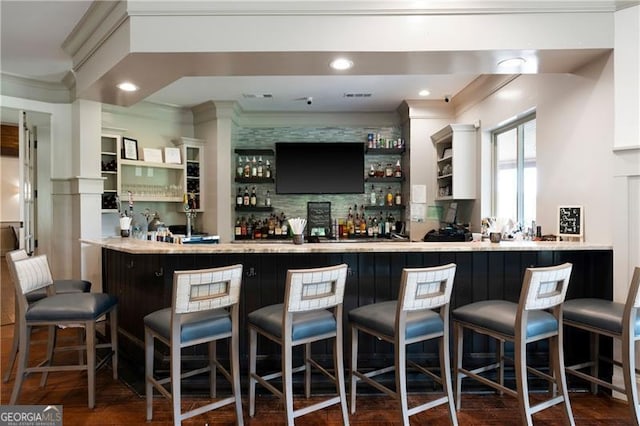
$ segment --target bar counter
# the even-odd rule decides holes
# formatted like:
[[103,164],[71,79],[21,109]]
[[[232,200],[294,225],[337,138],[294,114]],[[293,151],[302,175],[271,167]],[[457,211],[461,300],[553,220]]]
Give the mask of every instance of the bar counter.
[[105,248],[132,254],[180,254],[213,253],[226,254],[249,253],[380,253],[387,252],[391,253],[408,252],[446,252],[455,251],[464,252],[487,251],[549,251],[598,250],[612,250],[612,245],[579,242],[519,241],[503,241],[499,243],[484,242],[436,242],[396,241],[385,239],[380,239],[376,241],[343,240],[295,245],[289,240],[281,240],[237,241],[232,243],[212,244],[177,244],[139,240],[130,238],[108,238],[101,240],[85,240],[81,242],[98,245]]
[[[240,306],[241,360],[243,371],[247,364],[248,350],[246,319],[249,313],[261,307],[283,301],[285,277],[288,269],[310,268],[345,263],[349,266],[344,300],[345,328],[345,352],[350,353],[347,311],[359,306],[397,298],[401,268],[439,265],[452,262],[458,264],[450,309],[486,299],[518,301],[525,268],[533,266],[547,266],[570,262],[574,265],[566,299],[589,297],[613,299],[613,251],[611,245],[571,242],[538,242],[524,241],[439,243],[427,242],[333,242],[294,244],[290,242],[240,242],[217,244],[189,244],[181,245],[122,238],[82,241],[102,248],[103,290],[119,297],[119,330],[122,355],[133,360],[142,369],[137,373],[142,375],[144,366],[143,347],[144,334],[143,317],[149,313],[171,305],[172,277],[174,271],[207,268],[241,263],[244,267]],[[360,365],[373,368],[390,362],[393,358],[392,348],[388,344],[372,339],[360,339]],[[493,357],[495,344],[485,338],[465,339],[464,362]],[[568,362],[574,362],[588,352],[589,336],[569,330],[565,334],[565,351]],[[410,357],[437,365],[437,345],[426,343],[409,348]],[[546,363],[546,342],[531,345],[529,349],[534,359]],[[259,350],[269,355],[275,366],[279,364],[278,347],[265,341]],[[320,359],[331,356],[331,345],[313,347]],[[611,355],[611,344],[604,341],[600,352]],[[219,344],[219,356],[226,358],[225,345]]]

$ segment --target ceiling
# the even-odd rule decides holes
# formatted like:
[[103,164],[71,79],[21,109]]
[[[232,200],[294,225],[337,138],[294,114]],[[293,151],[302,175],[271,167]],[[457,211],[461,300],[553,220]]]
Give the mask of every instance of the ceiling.
[[[180,78],[147,97],[147,101],[177,106],[190,107],[212,100],[237,101],[244,111],[341,111],[394,111],[404,99],[420,99],[418,92],[424,88],[431,93],[422,99],[441,99],[454,96],[481,73],[471,66],[468,73],[431,72],[427,74],[409,73],[401,70],[378,74],[354,72],[350,75],[337,75],[328,70],[292,75],[292,64],[284,61],[277,64],[267,64],[271,71],[260,75],[206,75]],[[0,0],[1,30],[1,73],[49,82],[59,83],[72,67],[72,60],[62,49],[62,43],[91,5],[90,0],[60,1],[16,1]],[[589,55],[574,58],[570,55],[545,57],[541,56],[537,59],[551,68],[569,69],[589,59]],[[452,57],[443,57],[437,60],[451,62]],[[619,2],[599,2],[614,4]]]

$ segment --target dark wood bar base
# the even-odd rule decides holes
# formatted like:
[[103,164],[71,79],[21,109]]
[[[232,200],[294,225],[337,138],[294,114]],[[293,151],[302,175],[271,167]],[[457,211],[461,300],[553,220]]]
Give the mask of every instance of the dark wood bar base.
[[[146,314],[171,305],[172,271],[206,268],[241,263],[244,269],[240,316],[242,373],[246,376],[248,342],[246,322],[247,314],[263,306],[283,302],[285,275],[288,269],[308,268],[347,263],[349,267],[344,305],[345,327],[348,327],[346,313],[355,307],[396,298],[402,268],[440,265],[454,261],[457,265],[452,301],[452,309],[472,302],[489,299],[501,299],[517,302],[525,268],[531,266],[548,266],[570,261],[574,266],[567,298],[588,297],[611,299],[613,290],[613,255],[611,250],[517,250],[406,252],[342,253],[224,253],[134,254],[103,247],[103,285],[105,291],[118,296],[121,352],[139,370],[132,373],[143,378],[143,318]],[[360,364],[365,368],[377,368],[391,363],[393,355],[390,345],[372,338],[360,341]],[[478,336],[465,338],[464,364],[483,361],[494,354],[494,342]],[[589,336],[569,330],[565,335],[565,351],[568,364],[575,362],[588,352]],[[428,343],[409,347],[409,357],[437,366],[437,346]],[[279,367],[279,346],[260,340],[259,354],[266,354],[261,361],[264,368]],[[534,364],[547,365],[546,342],[530,346]],[[330,358],[332,347],[321,343],[312,349],[319,359]],[[422,390],[430,385],[420,375],[409,379]],[[602,342],[601,349],[604,355],[611,355],[611,342]],[[197,351],[183,355],[195,362],[202,358]],[[227,351],[225,344],[219,344],[219,353],[224,360]],[[570,387],[585,388],[583,383],[572,381]],[[476,385],[463,382],[465,390],[483,390],[469,387]],[[345,352],[349,353],[349,340],[345,334]],[[166,360],[165,354],[158,353],[159,361]],[[532,388],[546,385],[533,381]],[[610,375],[610,371],[603,370],[603,377]],[[507,369],[506,380],[512,376]],[[507,347],[507,356],[512,351]]]

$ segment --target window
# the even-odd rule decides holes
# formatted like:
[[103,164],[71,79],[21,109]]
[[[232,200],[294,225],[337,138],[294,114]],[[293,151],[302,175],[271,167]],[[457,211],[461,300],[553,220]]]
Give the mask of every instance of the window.
[[537,171],[536,164],[536,116],[532,114],[497,129],[492,133],[493,155],[493,217],[510,218],[520,223],[526,228],[536,218]]

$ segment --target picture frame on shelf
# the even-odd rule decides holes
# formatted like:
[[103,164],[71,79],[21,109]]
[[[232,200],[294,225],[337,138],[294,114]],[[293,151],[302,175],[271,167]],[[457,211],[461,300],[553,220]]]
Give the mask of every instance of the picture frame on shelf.
[[122,140],[123,141],[122,158],[130,160],[138,160],[138,143],[136,139],[129,138],[124,136]]
[[183,164],[181,163],[180,152],[180,148],[166,147],[164,149],[164,153],[165,163],[170,164]]
[[162,152],[160,149],[152,148],[144,148],[143,150],[144,162],[162,163]]

